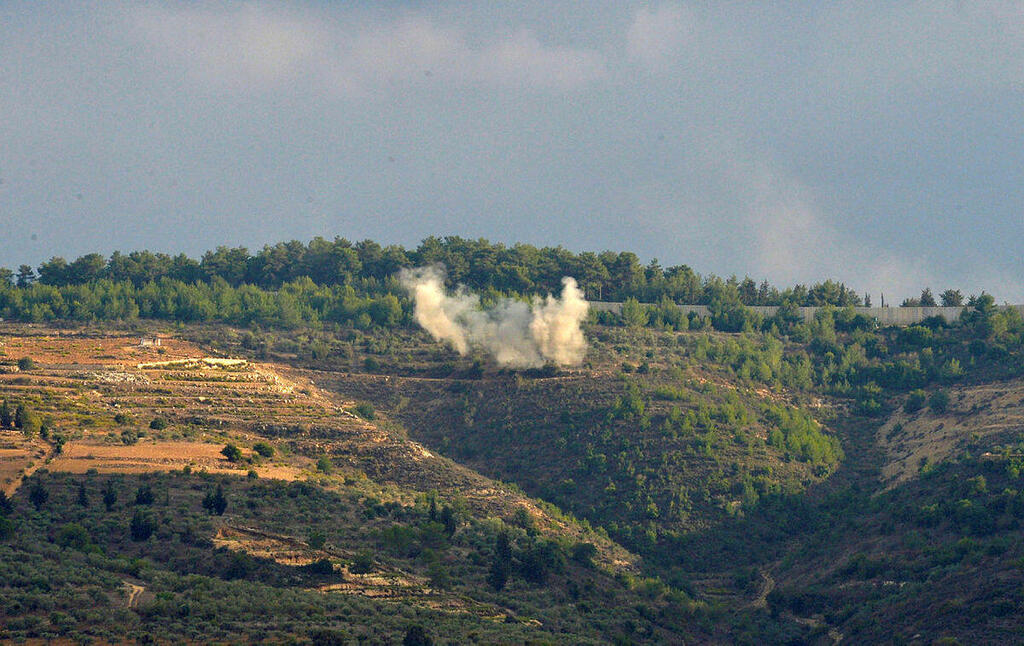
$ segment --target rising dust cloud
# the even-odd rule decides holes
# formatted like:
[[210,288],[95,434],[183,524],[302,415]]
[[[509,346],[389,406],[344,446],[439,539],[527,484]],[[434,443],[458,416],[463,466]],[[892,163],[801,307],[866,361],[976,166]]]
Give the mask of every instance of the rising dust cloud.
[[462,356],[474,349],[481,349],[492,355],[499,365],[517,368],[538,368],[549,362],[562,366],[580,365],[586,353],[587,345],[580,324],[587,314],[589,306],[574,278],[564,277],[561,297],[534,298],[532,304],[505,298],[489,309],[481,309],[479,297],[461,286],[452,293],[445,290],[443,268],[436,266],[402,270],[398,279],[409,292],[415,303],[414,315],[418,323],[436,339],[447,343]]

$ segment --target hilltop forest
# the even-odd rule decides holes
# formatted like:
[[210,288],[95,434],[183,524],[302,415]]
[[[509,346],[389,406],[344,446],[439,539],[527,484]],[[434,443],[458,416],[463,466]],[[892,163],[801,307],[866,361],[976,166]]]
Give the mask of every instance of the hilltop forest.
[[[886,328],[853,308],[866,300],[836,281],[781,289],[751,280],[700,275],[685,266],[642,265],[634,254],[501,245],[452,237],[426,239],[416,250],[340,239],[210,251],[199,260],[146,252],[51,260],[0,277],[0,640],[300,643],[492,643],[1001,644],[1020,639],[1024,609],[1024,319],[989,296],[925,290],[907,305],[965,305],[959,320]],[[564,276],[575,276],[588,299],[624,302],[620,312],[591,312],[582,325],[589,349],[581,365],[513,369],[474,349],[461,356],[419,328],[399,269],[443,264],[449,285],[479,293],[482,306],[557,292]],[[706,304],[710,315],[685,314],[678,304]],[[750,305],[780,305],[770,318],[756,314]],[[823,306],[808,322],[794,308]]]
[[[559,247],[538,248],[520,243],[511,247],[458,237],[428,238],[412,251],[396,245],[384,247],[368,239],[354,244],[340,237],[331,242],[319,237],[306,244],[296,241],[267,246],[253,255],[247,249],[222,247],[204,254],[200,260],[146,251],[110,255],[88,254],[71,261],[55,256],[35,269],[25,264],[14,271],[0,267],[0,317],[27,321],[70,320],[124,320],[150,318],[187,322],[219,321],[240,325],[254,324],[293,327],[324,322],[387,326],[408,322],[408,307],[403,309],[404,291],[394,277],[401,268],[438,264],[444,267],[450,285],[463,285],[481,294],[485,302],[501,296],[524,297],[558,291],[562,276],[574,276],[589,300],[705,304],[720,312],[740,305],[855,306],[869,303],[843,284],[828,280],[810,287],[799,285],[782,289],[748,278],[701,276],[685,265],[662,268],[655,259],[645,266],[631,252],[573,253]],[[965,299],[958,289],[941,293],[942,305],[961,305]],[[929,288],[920,297],[904,301],[908,305],[938,305]]]

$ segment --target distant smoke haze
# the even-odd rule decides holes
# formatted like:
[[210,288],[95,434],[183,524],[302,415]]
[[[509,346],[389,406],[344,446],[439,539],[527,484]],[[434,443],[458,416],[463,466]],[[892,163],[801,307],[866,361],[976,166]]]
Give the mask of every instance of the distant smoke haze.
[[563,366],[579,365],[585,357],[587,346],[580,324],[587,314],[589,305],[572,277],[564,277],[561,297],[534,298],[532,304],[505,298],[489,309],[482,309],[479,296],[460,286],[451,293],[445,289],[443,268],[438,266],[402,270],[398,278],[414,300],[416,321],[437,340],[447,343],[462,356],[474,349],[480,349],[493,356],[498,365],[519,368],[540,367],[549,362]]

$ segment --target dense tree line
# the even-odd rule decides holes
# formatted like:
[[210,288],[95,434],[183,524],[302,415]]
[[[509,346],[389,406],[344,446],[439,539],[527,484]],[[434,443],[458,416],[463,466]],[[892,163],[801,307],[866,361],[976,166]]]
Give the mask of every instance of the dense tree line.
[[129,281],[97,280],[86,284],[52,285],[37,283],[24,287],[0,284],[0,318],[38,322],[56,320],[129,320],[143,318],[190,322],[222,322],[245,326],[258,325],[291,328],[328,322],[350,324],[363,329],[376,325],[391,327],[407,320],[408,313],[397,295],[390,293],[359,296],[351,285],[317,286],[308,277],[287,283],[276,290],[269,290],[246,284],[235,287],[218,277],[206,282],[187,283],[177,279],[164,277],[138,286]]
[[828,281],[809,287],[800,284],[782,291],[765,281],[700,275],[684,264],[663,268],[656,259],[645,265],[631,252],[574,253],[561,247],[539,248],[524,244],[509,245],[450,236],[426,238],[415,250],[396,245],[384,247],[370,239],[355,243],[339,237],[331,241],[318,237],[306,244],[294,240],[266,246],[255,254],[243,247],[219,247],[198,259],[139,250],[126,254],[116,252],[107,258],[93,252],[70,262],[55,256],[35,269],[24,264],[15,272],[0,268],[0,283],[26,287],[36,284],[58,287],[91,284],[103,280],[118,284],[129,283],[137,289],[166,278],[187,285],[222,281],[234,289],[246,284],[273,291],[307,276],[318,287],[350,285],[360,295],[396,292],[393,275],[401,268],[437,263],[445,265],[450,284],[464,284],[477,291],[520,295],[560,291],[562,276],[575,276],[590,300],[621,301],[631,298],[654,303],[666,298],[678,303],[714,305],[717,301],[734,299],[746,305],[779,305],[786,302],[801,306],[862,304],[861,297],[841,283]]
[[[526,244],[507,245],[452,236],[426,238],[415,250],[396,245],[384,247],[370,240],[353,243],[340,237],[330,241],[318,237],[306,244],[296,241],[268,245],[254,254],[243,247],[219,247],[196,260],[187,256],[139,251],[107,257],[92,253],[70,262],[55,256],[35,269],[24,264],[15,272],[0,267],[0,317],[27,321],[70,320],[126,320],[146,318],[191,322],[215,321],[243,325],[290,327],[331,322],[366,328],[376,325],[386,327],[409,322],[411,306],[395,274],[402,268],[432,264],[444,265],[450,285],[462,284],[482,294],[484,302],[506,295],[516,297],[560,291],[562,276],[575,276],[590,300],[625,301],[622,317],[606,316],[607,322],[616,318],[626,325],[686,329],[705,324],[730,333],[775,325],[782,331],[800,319],[796,307],[829,305],[841,308],[871,304],[843,284],[830,280],[812,286],[798,285],[781,290],[765,281],[700,275],[685,265],[662,268],[656,259],[645,265],[631,252],[573,253],[561,247],[539,248]],[[685,315],[676,304],[708,305],[711,315],[706,324]],[[767,321],[751,312],[747,306],[780,305],[781,310]],[[965,299],[958,290],[947,290],[940,295],[942,305],[963,305]],[[904,300],[903,306],[938,305],[929,288],[919,298]],[[977,298],[973,296],[965,304],[973,306]]]

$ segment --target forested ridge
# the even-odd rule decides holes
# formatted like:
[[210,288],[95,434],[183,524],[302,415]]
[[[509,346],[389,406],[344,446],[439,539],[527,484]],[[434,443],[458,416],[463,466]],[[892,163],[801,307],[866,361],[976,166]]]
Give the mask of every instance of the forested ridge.
[[196,260],[183,254],[174,256],[146,251],[116,252],[108,258],[92,253],[70,262],[55,256],[35,269],[24,265],[15,272],[5,270],[6,281],[25,286],[35,282],[56,287],[85,284],[104,279],[141,286],[164,277],[190,284],[221,279],[233,288],[246,284],[266,289],[276,289],[306,276],[319,286],[351,285],[360,295],[392,291],[397,287],[391,279],[400,268],[439,263],[444,266],[451,285],[462,284],[474,290],[523,295],[560,291],[562,276],[574,276],[590,300],[620,301],[630,298],[653,303],[665,297],[684,304],[710,304],[719,292],[734,288],[745,305],[778,305],[788,301],[798,305],[860,305],[862,299],[843,284],[828,281],[810,288],[800,285],[781,291],[764,281],[698,275],[686,264],[664,268],[655,259],[643,266],[636,254],[629,252],[574,253],[561,247],[537,247],[520,243],[509,247],[499,243],[449,236],[426,238],[415,250],[396,245],[383,246],[370,240],[353,243],[341,237],[330,241],[317,237],[305,245],[297,240],[270,245],[253,254],[243,247],[219,247]]
[[[711,307],[716,329],[742,329],[745,315],[736,313],[737,307],[759,305],[848,307],[871,304],[843,283],[828,280],[811,286],[797,285],[783,289],[749,278],[702,276],[686,265],[663,267],[655,260],[644,266],[632,252],[573,253],[561,247],[512,246],[451,236],[426,238],[415,250],[396,245],[383,246],[370,240],[353,243],[345,239],[282,242],[251,253],[245,247],[219,247],[198,259],[145,251],[115,252],[108,258],[92,252],[70,262],[57,255],[36,268],[24,264],[14,271],[0,267],[0,317],[18,320],[126,320],[148,318],[186,322],[209,321],[289,327],[327,322],[350,323],[362,328],[409,323],[411,308],[395,275],[402,268],[435,264],[444,266],[449,286],[463,285],[481,294],[484,303],[502,296],[526,297],[560,291],[562,276],[575,276],[588,299],[659,304],[665,309],[675,304],[702,304]],[[941,293],[942,305],[961,305],[965,299],[957,289]],[[920,297],[904,301],[905,305],[937,305],[929,288]]]

